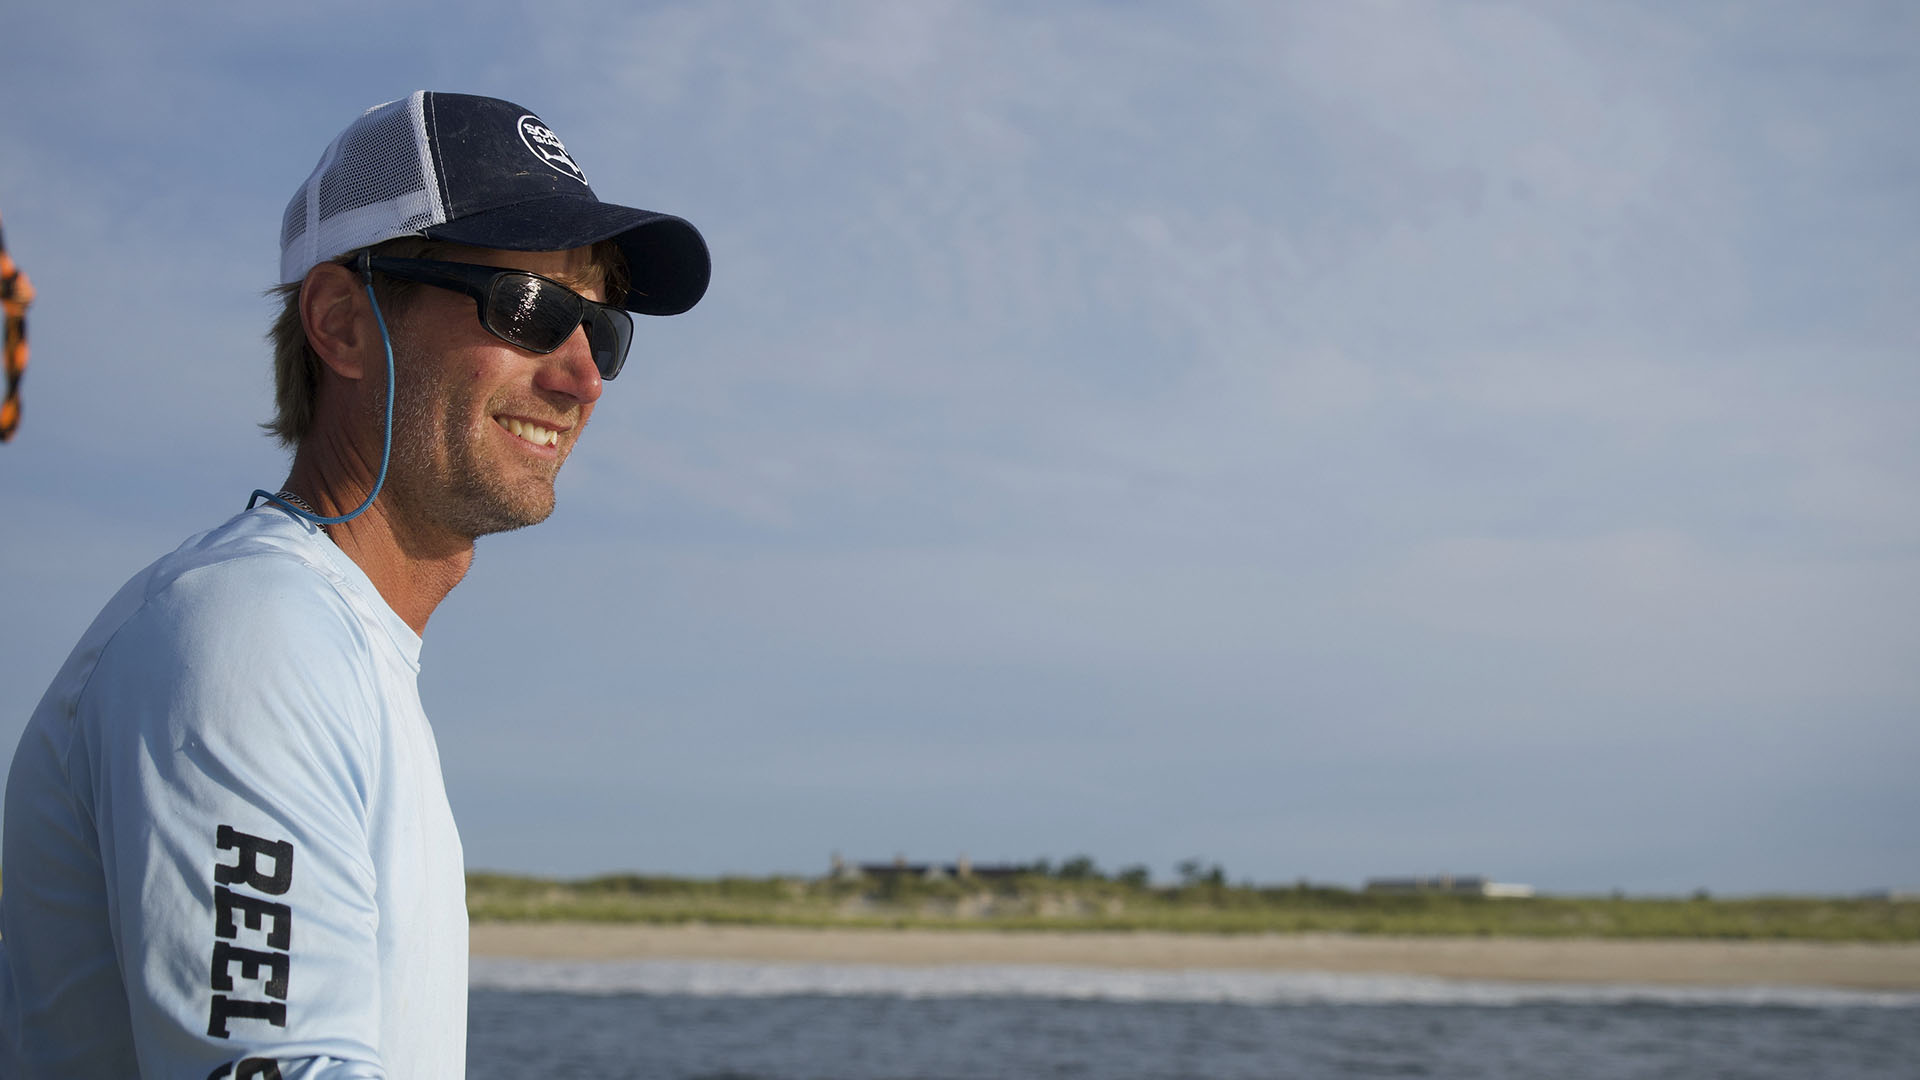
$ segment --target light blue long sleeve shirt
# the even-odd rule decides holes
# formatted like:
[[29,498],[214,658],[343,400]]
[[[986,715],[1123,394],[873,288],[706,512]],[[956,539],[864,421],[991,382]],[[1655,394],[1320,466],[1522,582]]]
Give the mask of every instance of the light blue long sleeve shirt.
[[446,798],[435,741],[417,695],[420,638],[388,607],[363,572],[316,529],[265,506],[192,539],[133,578],[104,609],[61,669],[28,723],[8,776],[0,902],[0,1076],[12,1078],[392,1077],[419,1080],[464,1076],[468,944],[461,845]]

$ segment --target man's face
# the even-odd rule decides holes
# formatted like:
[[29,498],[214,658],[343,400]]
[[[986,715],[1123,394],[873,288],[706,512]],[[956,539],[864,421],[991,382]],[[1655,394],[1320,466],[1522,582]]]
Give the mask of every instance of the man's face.
[[[398,320],[391,320],[396,380],[392,463],[388,485],[394,496],[393,511],[412,527],[446,532],[467,539],[541,522],[554,510],[556,474],[578,439],[601,392],[601,381],[581,327],[555,352],[539,356],[490,335],[480,323],[471,296],[425,285],[410,295]],[[536,253],[459,248],[443,259],[533,272],[563,283],[594,300],[602,297],[588,248]]]

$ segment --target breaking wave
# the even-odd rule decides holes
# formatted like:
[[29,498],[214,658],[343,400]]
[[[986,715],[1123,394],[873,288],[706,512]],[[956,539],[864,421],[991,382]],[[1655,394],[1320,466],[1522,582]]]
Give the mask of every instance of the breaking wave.
[[1544,1004],[1723,1006],[1807,1008],[1920,1008],[1920,993],[1784,986],[1683,986],[1504,982],[1401,975],[1200,970],[1158,971],[1029,965],[908,967],[904,966],[779,964],[721,961],[560,962],[474,956],[469,979],[475,989],[596,995],[641,994],[737,998],[810,996],[907,998],[1030,998],[1111,1002],[1200,1003],[1262,1006],[1327,1004],[1347,1005],[1510,1006]]

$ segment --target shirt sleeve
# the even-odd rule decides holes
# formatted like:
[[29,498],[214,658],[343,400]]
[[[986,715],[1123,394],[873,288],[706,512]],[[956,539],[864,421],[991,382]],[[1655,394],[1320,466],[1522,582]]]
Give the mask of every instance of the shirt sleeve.
[[325,579],[291,559],[263,554],[227,564],[216,575],[189,571],[148,602],[109,642],[79,704],[115,952],[124,979],[139,1066],[147,1077],[381,1077],[377,883],[368,843],[368,800],[377,783],[376,733],[382,708],[360,625]]

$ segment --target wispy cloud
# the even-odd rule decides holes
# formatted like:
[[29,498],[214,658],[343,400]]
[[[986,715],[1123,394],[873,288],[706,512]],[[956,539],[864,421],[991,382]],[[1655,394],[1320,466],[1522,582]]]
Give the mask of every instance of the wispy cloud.
[[[426,681],[475,861],[535,869],[606,870],[603,836],[560,850],[543,823],[615,820],[645,833],[620,858],[680,870],[808,868],[831,847],[884,854],[923,843],[1012,858],[1085,847],[1109,862],[1205,855],[1260,877],[1453,867],[1571,887],[1864,887],[1913,860],[1911,787],[1885,766],[1916,748],[1890,721],[1920,705],[1910,659],[1920,644],[1920,378],[1911,366],[1920,210],[1913,201],[1916,17],[1896,7],[1412,4],[619,4],[490,5],[374,42],[343,22],[237,5],[209,15],[23,13],[43,49],[3,73],[23,154],[0,161],[9,238],[42,287],[26,428],[5,456],[38,512],[0,527],[17,563],[50,561],[74,532],[117,531],[96,569],[28,580],[22,604],[74,636],[141,548],[156,552],[279,476],[280,458],[249,426],[266,412],[264,306],[280,206],[334,131],[360,109],[422,85],[504,95],[536,108],[561,131],[603,197],[689,215],[715,248],[714,291],[688,317],[652,321],[562,482],[562,514],[541,529],[484,543],[478,568],[434,622]],[[54,663],[35,645],[0,669],[4,713],[23,718]],[[502,784],[525,792],[531,826],[474,807]],[[1769,847],[1727,841],[1737,822],[1768,822]],[[1863,839],[1842,861],[1819,838],[1839,826]],[[504,636],[533,606],[548,628]],[[519,753],[537,723],[545,755]]]

